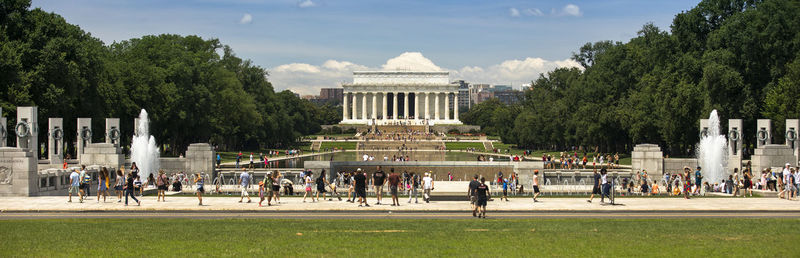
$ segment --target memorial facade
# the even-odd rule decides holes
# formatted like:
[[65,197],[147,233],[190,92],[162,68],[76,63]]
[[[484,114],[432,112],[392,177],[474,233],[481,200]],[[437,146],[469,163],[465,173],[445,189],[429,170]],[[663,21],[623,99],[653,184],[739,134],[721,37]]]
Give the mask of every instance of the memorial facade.
[[432,71],[354,71],[353,76],[353,83],[343,84],[343,118],[341,124],[388,125],[424,125],[447,124],[461,124],[458,113],[458,84],[450,83],[449,72]]

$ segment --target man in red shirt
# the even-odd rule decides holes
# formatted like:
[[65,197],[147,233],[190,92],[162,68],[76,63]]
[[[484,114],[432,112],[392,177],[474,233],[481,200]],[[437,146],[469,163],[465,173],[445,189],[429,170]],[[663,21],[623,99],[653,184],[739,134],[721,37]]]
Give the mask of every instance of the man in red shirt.
[[400,179],[399,175],[395,173],[394,168],[391,168],[391,173],[388,178],[389,187],[392,200],[393,203],[392,206],[399,206],[398,193],[398,187],[400,183]]

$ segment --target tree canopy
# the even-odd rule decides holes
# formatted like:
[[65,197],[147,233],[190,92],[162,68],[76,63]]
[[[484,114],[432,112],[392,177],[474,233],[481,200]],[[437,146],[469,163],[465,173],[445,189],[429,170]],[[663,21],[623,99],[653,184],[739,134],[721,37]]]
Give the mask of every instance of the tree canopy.
[[[30,0],[0,1],[0,106],[9,120],[9,126],[14,127],[16,106],[39,106],[39,124],[45,128],[48,117],[62,117],[67,131],[75,126],[75,117],[94,117],[93,127],[97,132],[104,129],[103,118],[120,117],[123,135],[132,135],[134,118],[138,116],[140,109],[147,109],[151,122],[151,133],[174,154],[183,151],[191,142],[210,142],[225,149],[288,147],[294,145],[300,136],[317,132],[321,124],[336,123],[341,116],[330,106],[316,106],[288,91],[275,92],[265,69],[236,56],[233,50],[216,39],[204,39],[197,36],[165,35],[149,35],[107,45],[75,25],[67,23],[60,15],[30,8]],[[64,134],[68,143],[74,141],[76,135]],[[95,133],[95,138],[102,138],[103,134]]]
[[[728,119],[743,118],[745,143],[755,142],[755,120],[761,118],[773,119],[775,135],[781,138],[785,118],[800,118],[800,106],[797,102],[800,89],[800,2],[784,0],[755,1],[731,0],[704,0],[692,9],[676,15],[668,32],[646,23],[635,37],[626,43],[605,41],[585,44],[573,57],[584,69],[559,68],[533,80],[531,89],[525,93],[526,99],[516,107],[492,102],[480,103],[463,116],[465,122],[477,124],[487,129],[487,133],[499,135],[506,141],[530,148],[566,148],[572,146],[599,147],[601,151],[630,150],[635,143],[655,143],[665,147],[665,151],[674,155],[687,155],[698,141],[699,119],[708,117],[711,110],[717,109],[725,126]],[[507,114],[513,117],[494,117],[498,114]]]

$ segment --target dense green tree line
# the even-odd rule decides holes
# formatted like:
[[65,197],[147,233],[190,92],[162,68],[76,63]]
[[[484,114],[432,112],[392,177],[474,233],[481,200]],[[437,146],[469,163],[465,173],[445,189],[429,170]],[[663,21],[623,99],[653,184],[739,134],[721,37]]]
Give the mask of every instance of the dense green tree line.
[[506,141],[528,148],[567,148],[572,146],[597,147],[602,151],[630,150],[635,143],[655,143],[665,147],[665,151],[673,155],[688,155],[698,141],[699,119],[708,117],[711,110],[717,109],[723,122],[723,130],[727,130],[727,119],[743,118],[745,143],[755,143],[755,121],[760,118],[773,118],[775,142],[782,142],[785,118],[800,118],[800,2],[785,0],[751,1],[736,0],[705,0],[692,9],[676,15],[668,32],[648,23],[628,43],[605,41],[585,44],[573,57],[584,69],[557,69],[533,81],[524,101],[517,106],[507,106],[491,101],[476,106],[463,116],[465,122],[481,125],[488,133],[499,135]]
[[[205,39],[195,36],[163,35],[141,37],[107,45],[75,25],[69,24],[59,15],[30,8],[30,0],[0,1],[0,106],[5,116],[9,117],[9,131],[13,131],[17,106],[39,106],[39,127],[46,128],[48,117],[63,117],[67,142],[75,141],[75,117],[92,117],[95,132],[103,132],[105,117],[120,117],[125,144],[133,131],[133,121],[141,109],[146,109],[150,116],[152,134],[174,154],[183,151],[191,142],[210,142],[225,149],[287,147],[295,144],[300,136],[320,131],[320,124],[337,123],[340,116],[333,107],[319,107],[297,97],[290,91],[275,92],[267,77],[266,70],[236,56],[231,48],[222,44],[216,39]],[[94,133],[96,141],[103,137],[103,133]],[[42,132],[39,138],[46,139]]]

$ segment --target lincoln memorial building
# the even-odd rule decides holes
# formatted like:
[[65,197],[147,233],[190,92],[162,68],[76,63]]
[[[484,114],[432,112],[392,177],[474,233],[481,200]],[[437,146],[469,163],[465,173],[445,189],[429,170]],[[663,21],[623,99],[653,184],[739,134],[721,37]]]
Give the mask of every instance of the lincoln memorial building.
[[458,115],[458,84],[450,84],[449,72],[405,71],[354,71],[353,76],[353,82],[349,84],[343,84],[343,119],[341,124],[384,125],[434,125],[461,124]]

